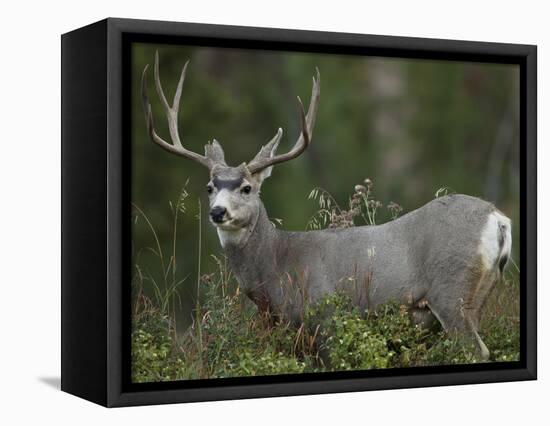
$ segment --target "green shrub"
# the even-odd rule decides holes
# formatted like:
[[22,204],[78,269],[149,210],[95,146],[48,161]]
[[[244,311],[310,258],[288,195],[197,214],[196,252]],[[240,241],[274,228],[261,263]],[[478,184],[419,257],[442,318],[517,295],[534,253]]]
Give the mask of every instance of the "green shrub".
[[457,334],[450,335],[444,332],[440,332],[438,336],[439,337],[427,352],[423,365],[441,365],[464,364],[471,364],[479,361],[476,355],[476,349],[473,343],[469,340],[465,339],[461,336]]
[[[176,341],[169,319],[149,303],[147,308],[135,316],[132,337],[132,377],[135,382],[268,375],[347,370],[357,370],[471,363],[479,362],[472,342],[458,335],[425,330],[415,325],[404,307],[396,303],[387,303],[367,312],[361,312],[346,294],[338,293],[324,297],[319,303],[308,307],[302,327],[295,328],[284,322],[276,322],[259,312],[251,302],[227,281],[217,279],[203,283],[206,299],[204,306],[200,307],[195,323]],[[503,299],[490,298],[482,323],[483,338],[491,352],[491,361],[510,361],[519,359],[519,317],[508,306],[515,284],[508,283],[511,292]]]
[[308,312],[308,319],[314,323],[319,321],[322,330],[320,334],[323,348],[327,351],[330,368],[336,370],[347,370],[398,367],[407,367],[424,365],[435,342],[447,339],[444,333],[433,333],[414,324],[405,308],[397,303],[392,302],[379,306],[375,309],[361,314],[350,298],[343,294],[339,293],[334,295],[328,296]]
[[134,323],[132,334],[132,382],[148,382],[174,380],[182,376],[186,375],[184,361],[177,353],[175,343],[169,332],[170,326],[168,318],[162,315],[157,311],[152,311],[147,314],[140,316],[138,321]]
[[201,365],[199,377],[217,378],[298,373],[304,372],[311,362],[307,356],[301,356],[296,345],[300,332],[284,323],[273,324],[271,319],[259,313],[254,305],[243,295],[226,274],[219,274],[218,278],[209,277],[203,281],[206,303],[201,307],[200,318],[189,330],[182,343],[182,347],[190,349],[184,353],[186,365]]

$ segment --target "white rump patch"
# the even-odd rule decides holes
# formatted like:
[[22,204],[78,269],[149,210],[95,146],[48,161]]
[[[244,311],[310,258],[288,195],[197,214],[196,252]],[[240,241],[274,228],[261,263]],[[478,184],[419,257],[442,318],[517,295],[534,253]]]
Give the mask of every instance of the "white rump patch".
[[482,231],[479,247],[479,252],[481,256],[484,267],[488,270],[492,270],[498,263],[501,258],[505,256],[510,257],[512,240],[511,235],[511,220],[499,212],[495,211],[489,215],[486,223]]

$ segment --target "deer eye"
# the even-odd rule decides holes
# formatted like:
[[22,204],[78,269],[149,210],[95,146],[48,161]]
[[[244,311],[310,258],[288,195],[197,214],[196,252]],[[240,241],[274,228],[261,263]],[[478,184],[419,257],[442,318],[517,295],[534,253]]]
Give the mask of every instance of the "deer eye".
[[251,191],[251,186],[249,185],[244,186],[241,190],[241,192],[245,194],[249,194]]
[[207,185],[207,187],[206,188],[208,193],[211,194],[213,191],[213,186],[211,185]]

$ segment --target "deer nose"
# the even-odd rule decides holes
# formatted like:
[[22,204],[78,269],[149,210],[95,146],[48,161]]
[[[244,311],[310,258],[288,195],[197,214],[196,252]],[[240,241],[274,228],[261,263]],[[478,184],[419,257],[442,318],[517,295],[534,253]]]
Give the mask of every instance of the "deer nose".
[[211,217],[214,223],[222,223],[224,219],[224,215],[225,215],[227,211],[225,207],[220,206],[216,206],[211,209],[210,214]]

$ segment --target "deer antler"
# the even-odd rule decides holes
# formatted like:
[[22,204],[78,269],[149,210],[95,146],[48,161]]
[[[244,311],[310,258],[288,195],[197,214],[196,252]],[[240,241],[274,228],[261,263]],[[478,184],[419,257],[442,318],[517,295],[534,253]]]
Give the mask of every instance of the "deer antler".
[[297,96],[301,123],[301,134],[293,147],[289,152],[279,155],[272,155],[278,144],[282,135],[282,131],[280,128],[272,140],[261,149],[259,153],[248,165],[248,169],[251,174],[256,173],[270,166],[290,160],[297,157],[302,154],[311,142],[315,120],[320,98],[320,73],[316,67],[316,77],[313,77],[313,83],[310,104],[306,116],[301,99]]
[[208,155],[209,150],[213,147],[209,144],[205,146],[207,157],[188,150],[184,148],[179,137],[178,126],[178,116],[180,99],[183,85],[185,78],[187,66],[189,61],[187,61],[183,67],[174,97],[172,106],[169,105],[162,88],[159,75],[159,58],[158,51],[155,54],[155,60],[154,73],[156,90],[159,97],[168,121],[170,136],[173,144],[171,144],[162,139],[155,130],[152,110],[147,91],[147,74],[149,65],[146,65],[142,74],[142,103],[146,119],[147,129],[151,140],[167,151],[177,155],[191,159],[205,166],[210,169],[216,163]]

